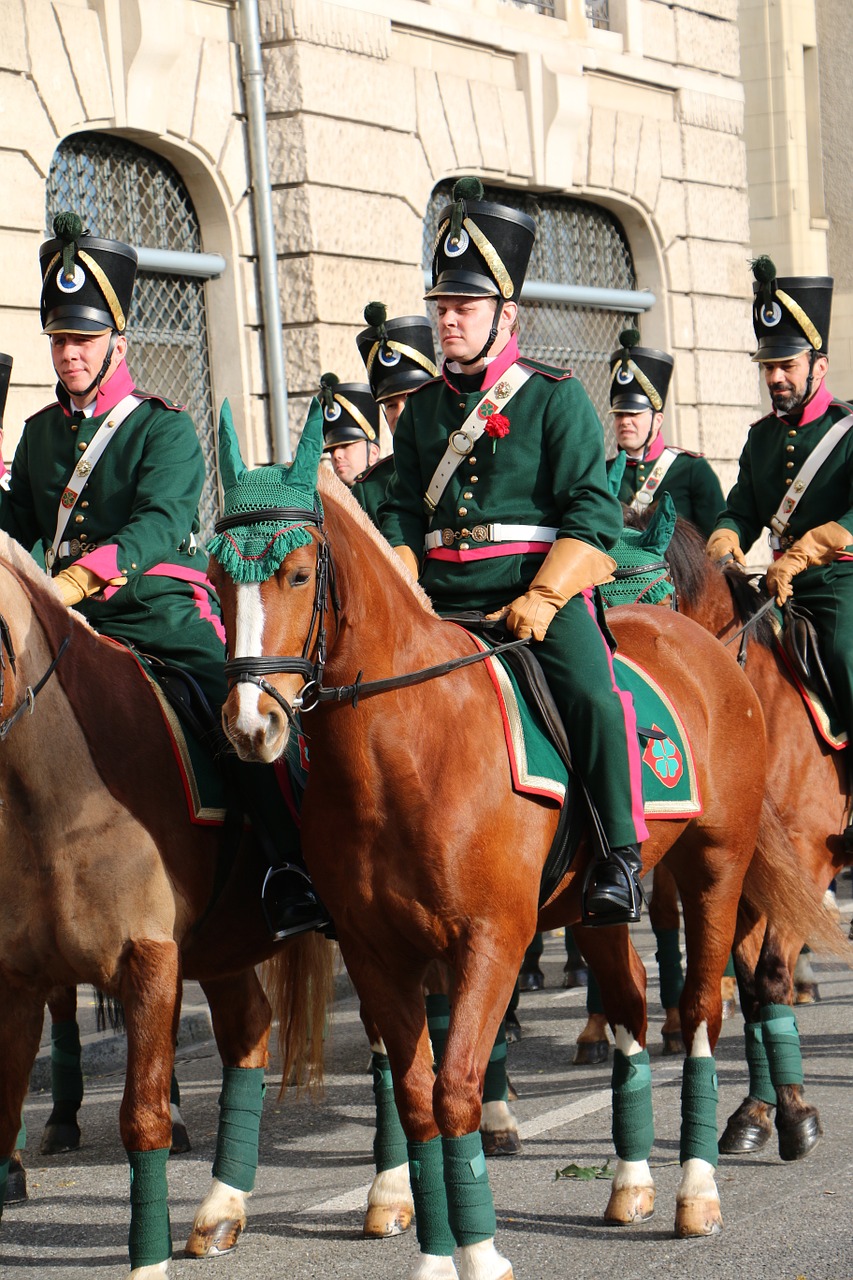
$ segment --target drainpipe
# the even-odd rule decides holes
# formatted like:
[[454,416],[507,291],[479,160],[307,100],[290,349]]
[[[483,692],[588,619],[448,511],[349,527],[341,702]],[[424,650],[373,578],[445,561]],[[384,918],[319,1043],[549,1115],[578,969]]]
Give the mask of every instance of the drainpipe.
[[291,460],[286,377],[280,303],[278,287],[276,249],[270,178],[259,17],[257,0],[239,0],[241,58],[249,135],[250,176],[257,243],[265,353],[272,431],[273,461],[286,462]]

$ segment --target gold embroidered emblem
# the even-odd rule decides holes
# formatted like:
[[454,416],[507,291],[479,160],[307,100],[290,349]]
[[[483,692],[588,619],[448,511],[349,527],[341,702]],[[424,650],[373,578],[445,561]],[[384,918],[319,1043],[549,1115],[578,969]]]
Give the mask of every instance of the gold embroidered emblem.
[[509,396],[512,390],[511,384],[507,381],[504,380],[499,382],[494,388],[494,395],[499,399],[504,399]]

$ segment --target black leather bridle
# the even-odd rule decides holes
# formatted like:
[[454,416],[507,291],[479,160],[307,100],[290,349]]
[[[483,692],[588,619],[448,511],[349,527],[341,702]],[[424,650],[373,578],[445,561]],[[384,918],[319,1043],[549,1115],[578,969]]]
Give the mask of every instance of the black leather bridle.
[[[50,663],[43,675],[34,685],[28,686],[25,691],[24,699],[14,711],[0,723],[0,743],[6,738],[13,727],[26,712],[33,713],[37,696],[53,674],[59,662],[69,645],[71,637],[70,632],[62,641],[56,655]],[[0,705],[5,695],[5,675],[8,656],[8,664],[13,674],[17,674],[16,663],[16,656],[8,623],[4,617],[0,614]]]
[[[240,683],[252,683],[270,696],[281,708],[291,725],[295,726],[297,712],[309,712],[322,703],[351,703],[355,708],[360,699],[427,681],[501,653],[527,644],[529,640],[515,640],[414,672],[379,680],[363,682],[361,671],[351,685],[326,686],[322,683],[327,654],[326,618],[329,600],[337,620],[340,608],[336,590],[334,565],[319,502],[316,498],[314,508],[265,508],[236,514],[216,521],[215,530],[218,534],[230,528],[278,520],[315,527],[318,531],[315,590],[311,620],[300,657],[273,656],[232,658],[225,662],[225,673],[230,687]],[[272,674],[300,674],[306,682],[291,704],[265,677]],[[316,628],[316,658],[309,657]]]

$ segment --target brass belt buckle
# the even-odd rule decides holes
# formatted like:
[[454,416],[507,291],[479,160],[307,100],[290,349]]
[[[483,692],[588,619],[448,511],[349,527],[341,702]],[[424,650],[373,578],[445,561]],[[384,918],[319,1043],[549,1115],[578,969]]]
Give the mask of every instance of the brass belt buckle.
[[[473,436],[468,432],[460,428],[451,433],[449,439],[449,444],[452,450],[461,456],[468,454],[473,446],[474,442]],[[464,442],[461,445],[457,440]]]
[[453,530],[445,527],[441,532],[442,544],[446,547],[451,547],[454,541],[457,536]]
[[476,542],[481,543],[487,541],[489,534],[488,527],[482,524],[478,524],[473,527],[470,532],[471,539]]

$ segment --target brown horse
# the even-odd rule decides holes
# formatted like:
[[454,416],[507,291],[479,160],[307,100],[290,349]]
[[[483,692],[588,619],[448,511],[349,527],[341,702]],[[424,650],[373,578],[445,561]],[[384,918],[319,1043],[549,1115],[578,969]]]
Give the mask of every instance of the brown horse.
[[[510,1264],[495,1251],[493,1210],[471,1215],[471,1196],[482,1210],[486,1175],[466,1142],[477,1130],[485,1065],[524,952],[536,928],[580,921],[582,880],[591,855],[585,846],[540,913],[537,899],[540,876],[557,823],[555,808],[512,791],[499,711],[488,673],[479,662],[427,683],[407,683],[399,677],[471,656],[476,646],[463,630],[442,620],[337,480],[326,475],[318,482],[323,509],[307,494],[303,508],[238,510],[220,529],[275,521],[308,533],[261,581],[235,583],[213,559],[210,572],[222,598],[234,683],[222,715],[227,732],[243,759],[273,761],[285,749],[296,704],[308,736],[312,764],[302,812],[303,847],[309,867],[336,923],[341,949],[368,1018],[384,1030],[400,1114],[419,1173],[414,1187],[422,1262],[414,1276],[456,1276],[448,1256],[459,1243],[461,1276],[489,1280],[512,1276]],[[764,782],[764,728],[759,701],[735,662],[705,631],[678,614],[638,607],[618,611],[612,621],[622,650],[663,683],[685,717],[706,809],[699,819],[656,822],[642,855],[647,869],[677,845],[671,864],[682,894],[690,959],[684,1003],[690,1097],[713,1077],[713,1050],[721,1025],[720,979],[733,941],[738,903],[758,838]],[[609,1019],[616,1029],[621,1089],[644,1088],[646,1019],[644,970],[624,928],[603,931],[599,966]],[[684,1173],[678,1195],[676,1231],[704,1235],[720,1225],[719,1200],[713,1177],[717,1136],[711,1120],[713,1153],[696,1131],[690,1102],[684,1112]],[[445,960],[454,975],[450,1027],[439,1071],[434,1078],[420,983],[428,963]],[[647,1159],[617,1137],[619,1160],[611,1202],[615,1222],[648,1215],[654,1194]],[[430,1242],[439,1201],[447,1207],[454,1236]],[[235,468],[225,485],[249,474]],[[616,1090],[623,1120],[626,1093]]]
[[[804,889],[818,902],[840,869],[852,861],[841,834],[850,802],[847,751],[832,750],[819,735],[775,641],[773,627],[762,619],[731,644],[730,653],[740,648],[746,674],[758,694],[767,726],[768,754],[767,794],[780,820],[778,839],[793,844]],[[791,976],[803,943],[810,940],[809,920],[792,919],[793,929],[752,914],[743,946],[735,950],[735,963],[747,1033],[747,1046],[750,1065],[750,1094],[731,1117],[719,1146],[728,1153],[756,1150],[767,1142],[773,1129],[774,1091],[780,1155],[791,1160],[806,1154],[821,1136],[817,1110],[804,1101],[801,1068],[796,1062],[768,1089],[749,1029],[760,1023],[760,1009],[792,1003]],[[765,598],[754,590],[747,575],[735,564],[720,569],[705,556],[703,538],[689,523],[679,520],[667,554],[680,611],[724,642],[731,640]]]
[[[209,1002],[224,1073],[239,1088],[251,1078],[249,1109],[260,1104],[260,1069],[266,1065],[271,1008],[252,967],[273,954],[283,995],[278,1014],[288,1031],[286,1073],[319,1064],[324,1011],[331,980],[330,946],[316,934],[274,949],[261,916],[260,891],[265,864],[246,835],[230,859],[221,829],[191,824],[181,778],[161,708],[132,654],[93,632],[82,619],[64,608],[49,580],[14,542],[0,534],[0,861],[4,897],[0,914],[0,1024],[4,1029],[0,1094],[0,1176],[4,1181],[38,1044],[45,1002],[52,988],[86,983],[123,1002],[129,1056],[119,1126],[132,1169],[131,1274],[139,1279],[165,1275],[171,1250],[166,1199],[165,1158],[172,1138],[169,1094],[182,976],[199,979]],[[245,1221],[245,1196],[255,1172],[244,1163],[232,1183],[223,1165],[195,1219],[187,1250],[200,1257],[231,1246]]]

